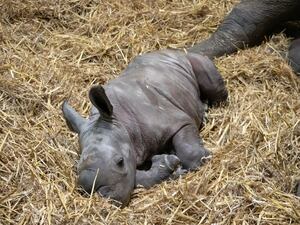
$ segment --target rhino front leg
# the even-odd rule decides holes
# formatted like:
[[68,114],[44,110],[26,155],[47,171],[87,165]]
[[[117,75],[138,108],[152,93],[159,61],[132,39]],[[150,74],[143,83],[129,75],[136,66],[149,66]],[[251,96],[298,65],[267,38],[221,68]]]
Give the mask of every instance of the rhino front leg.
[[206,159],[210,158],[210,152],[205,148],[204,148],[202,140],[199,136],[198,129],[193,125],[188,125],[180,129],[173,138],[172,143],[173,141],[173,146],[175,150],[176,154],[180,160],[184,169],[190,170],[194,170],[196,169],[204,163]]
[[156,155],[151,159],[152,163],[152,165],[150,169],[146,171],[142,170],[137,170],[136,173],[136,185],[141,185],[145,187],[145,188],[149,188],[154,185],[159,183],[172,177],[173,172],[178,170],[179,172],[178,167],[180,166],[180,162],[179,158],[175,155],[171,155],[163,154],[161,155]]

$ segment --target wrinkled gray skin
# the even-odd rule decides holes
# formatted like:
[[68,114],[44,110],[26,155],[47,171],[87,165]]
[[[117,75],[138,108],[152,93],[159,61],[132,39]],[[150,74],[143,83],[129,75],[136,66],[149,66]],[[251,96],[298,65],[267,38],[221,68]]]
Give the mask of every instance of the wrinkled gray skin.
[[[252,46],[258,44],[267,36],[275,32],[282,31],[284,28],[288,34],[293,36],[299,40],[300,1],[298,0],[245,0],[235,6],[229,14],[219,26],[215,33],[210,36],[210,38],[188,49],[189,52],[200,53],[207,56],[212,59],[212,58],[221,56],[225,54],[230,54],[235,52],[239,49],[243,49],[247,46]],[[299,73],[300,61],[300,52],[292,49],[297,46],[299,47],[299,44],[290,47],[288,57],[289,62],[296,73]],[[297,21],[298,23],[292,25],[290,21]]]
[[[209,151],[203,147],[203,143],[199,135],[199,129],[202,123],[204,112],[203,100],[213,105],[226,100],[227,93],[223,80],[213,63],[206,57],[191,53],[187,54],[178,51],[164,50],[139,56],[134,59],[117,79],[112,80],[106,85],[92,87],[89,93],[90,100],[93,105],[89,119],[84,119],[67,103],[63,103],[63,114],[70,129],[79,134],[81,156],[78,164],[79,184],[87,192],[95,191],[106,197],[110,198],[122,203],[123,206],[127,205],[134,187],[139,184],[148,187],[161,182],[170,177],[180,164],[179,173],[195,169],[203,164],[205,158],[209,156]],[[139,170],[144,163],[152,159],[152,167],[148,170]]]
[[[296,39],[290,45],[288,53],[288,60],[296,74],[300,75],[300,29],[299,25],[300,15],[300,0],[243,0],[233,8],[231,12],[226,16],[224,20],[219,26],[215,33],[210,36],[210,38],[188,49],[188,52],[199,53],[207,56],[212,59],[212,58],[221,56],[225,54],[229,54],[234,53],[238,49],[242,49],[248,46],[252,46],[260,43],[264,38],[264,37],[277,31],[281,31],[285,28],[287,34],[294,37]],[[300,181],[296,193],[300,197]]]

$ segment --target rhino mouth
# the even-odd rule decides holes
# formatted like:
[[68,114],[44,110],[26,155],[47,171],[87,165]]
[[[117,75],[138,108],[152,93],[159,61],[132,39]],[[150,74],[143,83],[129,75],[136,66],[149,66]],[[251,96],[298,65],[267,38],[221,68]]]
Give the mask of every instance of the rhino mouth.
[[117,193],[109,186],[101,186],[97,188],[96,191],[100,196],[108,199],[110,203],[114,204],[115,206],[122,207],[122,208],[128,205],[130,200],[130,197],[128,197],[122,196]]
[[111,197],[111,194],[112,190],[109,186],[105,185],[101,185],[95,189],[97,193],[101,195],[101,196],[106,198]]

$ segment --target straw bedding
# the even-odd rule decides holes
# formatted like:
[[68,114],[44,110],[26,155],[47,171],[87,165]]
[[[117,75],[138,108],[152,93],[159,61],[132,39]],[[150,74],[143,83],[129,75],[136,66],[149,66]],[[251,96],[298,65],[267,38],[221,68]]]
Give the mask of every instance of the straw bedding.
[[76,163],[79,157],[77,136],[69,131],[62,117],[61,104],[65,98],[81,113],[87,117],[90,104],[86,95],[90,86],[114,79],[133,57],[144,52],[166,48],[184,48],[209,36],[232,7],[236,1],[210,0],[191,1],[181,0],[166,1],[162,0],[105,1],[95,0],[34,0],[1,0],[0,5],[0,161],[0,224],[300,224],[300,200],[293,195],[296,182],[300,177],[299,143],[300,129],[300,79],[295,75],[282,57],[288,46],[290,40],[282,34],[276,35],[261,45],[214,61],[225,79],[230,95],[228,105],[210,109],[207,123],[201,132],[206,145],[214,154],[213,159],[200,169],[175,181],[165,182],[148,190],[141,188],[135,190],[130,206],[120,210],[97,195],[86,197],[81,196],[76,185]]

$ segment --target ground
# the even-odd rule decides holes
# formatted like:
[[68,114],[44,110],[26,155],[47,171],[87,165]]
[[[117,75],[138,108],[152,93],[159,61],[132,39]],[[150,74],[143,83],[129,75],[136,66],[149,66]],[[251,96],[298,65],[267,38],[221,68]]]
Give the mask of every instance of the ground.
[[69,131],[62,117],[61,106],[64,99],[69,99],[71,104],[81,113],[87,117],[90,106],[87,95],[91,84],[102,84],[110,79],[114,79],[133,57],[144,52],[167,48],[185,48],[208,37],[217,27],[236,1],[214,0],[199,0],[195,1],[179,0],[168,1],[162,0],[107,0],[51,0],[1,0],[0,5],[0,210],[0,224],[281,224],[300,224],[300,199],[293,195],[296,182],[300,177],[300,100],[300,78],[295,75],[282,57],[288,46],[290,40],[282,34],[275,35],[261,45],[214,61],[226,82],[230,96],[228,104],[217,108],[210,109],[207,123],[201,132],[206,146],[213,151],[213,159],[196,172],[190,173],[179,180],[166,182],[147,190],[141,188],[136,190],[129,206],[121,210],[95,194],[88,198],[80,195],[76,186],[76,163],[79,157],[77,136]]

